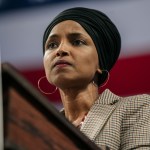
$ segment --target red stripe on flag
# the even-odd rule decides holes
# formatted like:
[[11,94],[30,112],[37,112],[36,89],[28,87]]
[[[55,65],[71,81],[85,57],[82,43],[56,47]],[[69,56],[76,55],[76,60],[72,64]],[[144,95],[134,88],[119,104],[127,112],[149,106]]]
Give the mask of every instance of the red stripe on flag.
[[[148,55],[143,55],[132,57],[123,58],[118,60],[118,61],[112,70],[110,74],[110,79],[107,85],[101,89],[100,88],[100,92],[107,88],[111,89],[113,92],[119,95],[124,96],[137,94],[146,93],[150,93],[150,54],[146,54]],[[40,69],[24,70],[23,69],[22,73],[37,89],[37,83],[40,77],[44,76],[44,69],[42,68],[38,68]],[[51,101],[55,101],[55,102],[60,100],[60,96],[58,90],[55,94],[49,95],[44,95],[47,96]],[[54,90],[54,87],[51,86],[44,81],[46,85],[44,90],[46,90],[46,92]]]

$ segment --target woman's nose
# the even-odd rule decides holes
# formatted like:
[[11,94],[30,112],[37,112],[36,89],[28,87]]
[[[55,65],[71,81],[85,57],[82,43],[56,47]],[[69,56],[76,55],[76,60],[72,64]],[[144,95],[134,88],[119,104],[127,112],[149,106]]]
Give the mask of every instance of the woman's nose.
[[56,53],[56,56],[65,56],[69,55],[69,51],[67,51],[68,48],[66,44],[62,43]]
[[57,51],[56,56],[62,56],[60,57],[65,56],[69,55],[69,52],[65,50],[60,49],[60,50]]

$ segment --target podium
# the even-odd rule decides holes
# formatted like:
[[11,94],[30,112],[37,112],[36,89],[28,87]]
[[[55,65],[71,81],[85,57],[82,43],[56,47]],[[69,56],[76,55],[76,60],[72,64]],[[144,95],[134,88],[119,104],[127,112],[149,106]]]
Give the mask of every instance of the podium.
[[105,147],[99,148],[97,146],[67,120],[49,101],[20,74],[18,70],[16,70],[13,66],[8,63],[2,63],[2,90],[3,94],[4,128],[4,150],[96,150],[105,149]]

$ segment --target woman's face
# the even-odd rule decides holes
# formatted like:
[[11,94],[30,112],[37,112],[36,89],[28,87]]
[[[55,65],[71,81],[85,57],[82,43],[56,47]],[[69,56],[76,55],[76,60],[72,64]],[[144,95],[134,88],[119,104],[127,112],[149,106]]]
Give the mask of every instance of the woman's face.
[[44,65],[46,76],[49,82],[55,85],[60,88],[68,87],[77,87],[81,86],[81,87],[85,86],[90,83],[93,79],[96,72],[99,67],[98,58],[97,52],[94,44],[91,38],[81,25],[74,21],[68,20],[60,23],[55,26],[54,27],[51,31],[47,40],[45,44]]

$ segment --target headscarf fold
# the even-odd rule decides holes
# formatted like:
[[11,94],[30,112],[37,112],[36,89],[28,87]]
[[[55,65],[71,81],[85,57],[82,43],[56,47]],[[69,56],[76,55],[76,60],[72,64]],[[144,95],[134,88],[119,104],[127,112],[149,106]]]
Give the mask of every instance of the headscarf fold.
[[63,11],[56,16],[48,26],[44,34],[43,39],[43,53],[45,50],[45,43],[51,31],[55,25],[63,21],[68,20],[72,20],[78,22],[86,31],[89,34],[93,41],[97,50],[99,61],[99,65],[101,70],[108,70],[104,71],[100,76],[99,74],[98,83],[99,85],[103,83],[106,79],[108,74],[106,72],[111,70],[118,58],[120,53],[121,43],[121,38],[119,32],[117,28],[111,20],[102,12],[94,9],[79,7],[74,7],[76,8],[71,8]]

